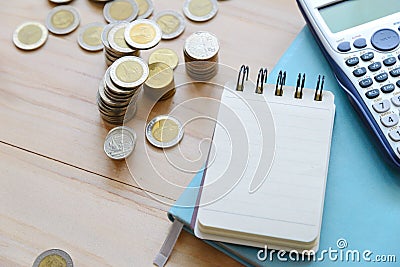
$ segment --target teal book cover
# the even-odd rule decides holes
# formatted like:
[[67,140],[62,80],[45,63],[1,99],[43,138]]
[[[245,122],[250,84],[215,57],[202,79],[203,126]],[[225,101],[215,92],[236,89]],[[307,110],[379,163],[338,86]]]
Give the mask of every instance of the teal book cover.
[[[400,259],[400,171],[391,165],[379,148],[379,144],[350,103],[344,91],[340,88],[328,63],[324,57],[308,28],[304,28],[299,34],[270,74],[271,81],[278,76],[280,70],[288,71],[286,85],[296,85],[297,73],[306,73],[307,78],[305,88],[315,88],[318,75],[325,75],[325,89],[333,92],[335,96],[336,112],[335,124],[333,132],[331,152],[325,198],[319,251],[310,259],[288,252],[282,252],[257,248],[204,240],[209,244],[247,266],[341,266],[345,265],[358,266],[398,266]],[[192,232],[194,208],[182,207],[181,203],[191,203],[194,207],[199,193],[198,189],[202,181],[203,173],[199,172],[177,202],[175,206],[171,208],[168,215],[171,220],[177,219],[185,224],[185,230]]]

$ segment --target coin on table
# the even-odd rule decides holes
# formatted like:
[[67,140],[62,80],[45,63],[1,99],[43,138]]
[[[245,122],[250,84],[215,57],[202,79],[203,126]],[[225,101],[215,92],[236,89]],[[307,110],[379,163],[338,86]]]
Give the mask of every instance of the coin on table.
[[128,45],[134,49],[145,50],[150,49],[156,46],[160,42],[162,34],[161,30],[157,24],[153,21],[148,19],[139,19],[132,22],[126,27],[125,32],[125,39]]
[[161,148],[169,148],[174,146],[178,144],[182,140],[184,133],[183,128],[180,122],[175,118],[169,115],[161,115],[154,118],[147,124],[146,129],[146,137],[149,142],[154,146]]
[[44,252],[39,255],[34,262],[32,267],[54,266],[65,267],[73,267],[73,263],[71,258],[66,252],[59,249],[52,249]]
[[71,0],[48,0],[51,2],[57,4],[65,4],[73,1]]
[[137,18],[139,10],[139,8],[137,4],[134,0],[113,0],[115,1],[108,2],[104,7],[103,12],[104,18],[105,18],[107,22],[111,23],[112,22],[130,22]]
[[49,13],[46,20],[46,25],[49,31],[55,34],[67,34],[73,31],[78,27],[80,22],[80,18],[77,10],[70,6],[59,6],[52,9]]
[[105,140],[104,145],[104,150],[107,156],[112,159],[117,160],[121,160],[126,158],[131,155],[134,149],[136,144],[137,136],[134,130],[128,127],[124,126],[120,126],[112,129],[108,134]]
[[186,0],[184,4],[183,11],[186,17],[194,21],[201,22],[206,21],[211,19],[216,15],[218,11],[218,7],[217,2],[216,0]]
[[85,25],[82,29],[79,30],[78,41],[79,45],[84,49],[88,51],[98,51],[103,49],[103,46],[101,37],[103,29],[105,25],[102,23],[101,23],[96,22]]
[[108,34],[108,42],[111,48],[121,53],[132,53],[135,51],[129,47],[126,42],[124,35],[126,27],[130,24],[127,23],[119,23],[113,27]]
[[152,1],[150,0],[135,0],[138,6],[139,10],[138,17],[137,17],[138,19],[147,18],[151,15],[154,9],[154,6]]
[[185,21],[182,15],[181,15],[175,11],[170,10],[166,10],[159,13],[154,17],[154,20],[158,25],[162,31],[162,39],[172,39],[177,37],[183,33],[185,28]]
[[218,38],[213,34],[209,32],[203,31],[199,31],[194,33],[187,38],[185,42],[184,47],[185,56],[189,56],[191,59],[198,60],[209,60],[214,57],[218,54],[220,48]]
[[13,41],[16,46],[21,49],[26,50],[33,50],[38,48],[42,46],[46,41],[48,37],[48,31],[46,27],[40,23],[36,22],[26,22],[17,27],[17,28],[14,32],[13,37]]
[[135,88],[143,84],[147,80],[149,73],[149,69],[147,64],[141,58],[133,56],[126,56],[116,60],[112,65],[110,71],[110,76],[112,81],[118,86],[125,88]]
[[161,48],[156,50],[150,55],[149,60],[149,64],[160,62],[164,63],[168,65],[173,69],[175,69],[177,66],[179,62],[179,60],[178,56],[174,50],[167,48]]
[[160,62],[156,62],[149,65],[149,76],[145,83],[146,86],[153,89],[159,89],[164,88],[171,84],[174,78],[174,76],[172,68],[168,65],[164,63]]

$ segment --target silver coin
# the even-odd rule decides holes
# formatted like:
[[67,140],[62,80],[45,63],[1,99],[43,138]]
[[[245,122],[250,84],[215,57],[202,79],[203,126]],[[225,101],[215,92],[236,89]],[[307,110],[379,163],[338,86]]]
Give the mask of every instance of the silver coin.
[[138,19],[142,19],[147,18],[152,14],[154,9],[154,5],[152,1],[150,0],[135,0],[139,8]]
[[97,51],[102,50],[104,46],[103,45],[101,37],[102,33],[103,30],[105,26],[103,23],[95,22],[86,25],[79,30],[78,39],[78,44],[84,49],[88,51]]
[[108,35],[108,40],[110,47],[114,50],[119,52],[120,53],[132,53],[135,51],[128,46],[124,37],[124,34],[126,27],[130,24],[126,23],[120,23],[116,25],[110,30],[110,31]]
[[110,23],[115,22],[130,22],[136,19],[138,15],[139,9],[138,5],[137,4],[134,0],[115,0],[110,2],[109,2],[104,6],[103,10],[103,14],[106,21]]
[[117,160],[121,160],[127,158],[132,153],[134,149],[136,144],[137,136],[134,130],[128,127],[124,126],[120,126],[112,129],[108,134],[105,140],[104,145],[104,150],[107,156],[112,159]]
[[111,65],[110,74],[111,79],[117,86],[125,88],[135,88],[141,86],[147,79],[149,75],[149,69],[148,65],[144,61],[144,60],[138,57],[132,56],[126,56],[117,60]]
[[135,49],[141,50],[145,50],[150,49],[156,46],[161,40],[162,32],[160,28],[157,23],[151,20],[147,19],[139,19],[132,22],[126,27],[124,36],[127,44],[131,47]]
[[184,132],[182,125],[177,119],[169,115],[161,115],[154,118],[147,124],[146,129],[146,137],[150,144],[156,147],[161,148],[169,148],[174,146],[178,144],[183,138]]
[[158,25],[160,28],[162,32],[162,39],[173,39],[179,36],[184,32],[186,24],[184,19],[183,16],[175,11],[171,10],[167,10],[159,13],[155,15],[153,19]]
[[217,14],[218,10],[218,5],[216,0],[186,0],[184,4],[183,11],[183,12],[187,18],[193,21],[200,22],[206,21],[211,19]]
[[198,60],[208,60],[212,58],[218,54],[219,50],[219,43],[217,38],[215,35],[205,31],[198,31],[189,36],[186,40],[184,46],[185,53],[192,58]]
[[79,26],[80,22],[80,17],[78,11],[74,8],[70,6],[57,6],[50,11],[46,19],[46,25],[49,31],[55,34],[59,34],[60,35],[69,33],[75,30]]
[[73,262],[71,258],[65,251],[58,249],[52,249],[44,252],[39,255],[35,260],[32,266],[32,267],[47,266],[58,266],[73,267]]

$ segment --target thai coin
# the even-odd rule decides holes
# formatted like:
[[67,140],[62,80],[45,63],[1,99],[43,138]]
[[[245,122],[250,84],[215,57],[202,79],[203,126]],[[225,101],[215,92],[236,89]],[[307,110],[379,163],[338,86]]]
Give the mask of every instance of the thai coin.
[[34,262],[32,267],[52,266],[69,267],[73,267],[73,263],[71,258],[66,252],[59,249],[52,249],[44,252],[39,255]]
[[174,50],[167,48],[161,48],[156,50],[150,55],[149,60],[149,64],[160,62],[164,63],[168,65],[173,69],[175,69],[177,66],[179,62],[179,60],[178,56]]
[[78,39],[78,41],[79,45],[84,49],[88,51],[98,51],[103,49],[103,46],[101,37],[103,29],[105,25],[101,23],[96,22],[85,25],[79,32]]
[[120,126],[112,129],[108,134],[105,140],[104,145],[104,150],[107,156],[112,159],[117,160],[121,160],[126,158],[132,153],[134,149],[136,144],[137,136],[134,130],[125,126]]
[[146,129],[146,137],[149,142],[154,146],[161,148],[167,148],[172,147],[178,144],[182,140],[184,133],[183,127],[179,121],[175,118],[171,116],[167,115],[161,115],[154,118],[147,124]]
[[183,33],[185,29],[185,21],[182,15],[181,15],[175,11],[169,10],[158,13],[154,18],[154,20],[158,25],[162,31],[162,39],[172,39],[177,37]]
[[153,2],[150,0],[135,0],[138,6],[139,10],[138,17],[137,17],[138,19],[147,18],[153,13],[154,7]]
[[160,42],[162,34],[161,30],[157,24],[153,21],[148,19],[139,19],[132,22],[126,27],[125,32],[125,39],[127,44],[131,47],[135,49],[141,50],[145,50],[150,49],[154,47]]
[[132,0],[116,0],[109,2],[105,5],[103,10],[103,14],[107,22],[111,23],[114,22],[130,22],[137,18],[139,10],[139,8],[136,2]]
[[40,23],[36,22],[27,22],[17,27],[17,28],[14,32],[13,37],[13,41],[16,46],[21,49],[26,50],[33,50],[38,48],[42,46],[46,41],[48,37],[48,31],[46,27]]
[[135,88],[141,86],[147,79],[149,74],[149,70],[148,66],[141,58],[133,56],[126,56],[117,60],[111,65],[110,74],[111,79],[117,86],[125,88]]
[[79,26],[80,20],[79,14],[76,9],[70,6],[57,6],[50,11],[47,17],[46,21],[46,25],[49,31],[55,34],[67,34],[75,30]]
[[186,0],[184,4],[183,11],[186,17],[193,21],[200,22],[206,21],[211,19],[216,15],[218,11],[218,7],[217,2],[216,0]]

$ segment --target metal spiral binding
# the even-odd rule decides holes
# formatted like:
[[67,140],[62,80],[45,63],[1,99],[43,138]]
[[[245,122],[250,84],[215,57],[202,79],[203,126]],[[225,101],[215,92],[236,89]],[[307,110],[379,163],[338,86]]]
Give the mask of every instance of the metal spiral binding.
[[277,80],[276,85],[275,95],[278,96],[282,96],[283,94],[283,86],[285,85],[286,81],[286,71],[282,72],[282,69],[279,73]]
[[267,83],[268,73],[268,72],[267,68],[260,68],[257,79],[257,81],[255,93],[262,94],[264,89],[264,84]]
[[301,75],[299,72],[297,80],[296,89],[294,97],[298,99],[301,99],[303,95],[303,91],[305,83],[305,74]]
[[243,91],[244,89],[244,84],[245,80],[248,81],[249,71],[249,67],[244,65],[242,65],[239,72],[237,80],[236,89],[238,91]]
[[314,99],[316,101],[322,101],[322,93],[324,86],[325,76],[322,76],[322,81],[321,79],[321,75],[319,75],[318,78],[315,92]]

